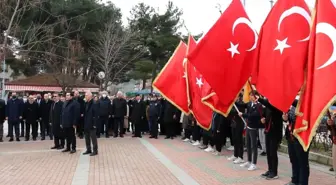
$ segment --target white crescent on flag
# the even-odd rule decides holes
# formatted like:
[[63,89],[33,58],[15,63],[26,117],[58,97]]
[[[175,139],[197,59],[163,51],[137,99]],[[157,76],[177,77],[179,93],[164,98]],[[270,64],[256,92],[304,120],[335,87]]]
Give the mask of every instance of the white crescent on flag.
[[[289,15],[298,14],[300,15],[306,19],[310,27],[311,27],[312,22],[311,17],[307,11],[303,8],[298,6],[293,6],[293,7],[283,12],[281,16],[280,17],[278,24],[278,31],[280,32],[281,23],[282,23],[285,18],[291,16]],[[308,35],[305,39],[299,40],[299,42],[308,41],[310,37],[310,35]]]
[[234,33],[236,26],[238,26],[240,24],[245,24],[253,31],[255,39],[254,45],[251,48],[245,51],[251,51],[255,49],[257,45],[258,40],[258,36],[257,32],[253,29],[253,25],[252,24],[247,18],[243,17],[239,17],[234,23],[232,29],[232,35],[234,35]]
[[318,70],[321,69],[322,69],[332,64],[336,61],[336,30],[333,26],[328,23],[321,22],[323,23],[318,23],[316,26],[316,34],[322,33],[329,37],[332,43],[333,47],[333,51],[330,57],[324,64],[317,68]]

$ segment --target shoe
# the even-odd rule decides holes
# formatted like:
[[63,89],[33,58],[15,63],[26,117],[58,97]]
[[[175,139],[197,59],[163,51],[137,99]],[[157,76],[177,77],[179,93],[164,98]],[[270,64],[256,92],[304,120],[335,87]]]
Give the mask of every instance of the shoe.
[[171,140],[175,139],[173,138],[175,137],[170,137]]
[[60,146],[56,149],[59,150],[64,149],[64,146]]
[[27,139],[26,137],[24,141],[29,141],[28,137]]
[[284,185],[297,185],[295,183],[289,182],[286,184]]
[[263,152],[259,154],[262,156],[266,156],[267,155],[266,152]]
[[105,135],[105,138],[109,138],[109,135]]
[[70,149],[66,148],[65,150],[62,150],[63,153],[68,152],[70,152]]
[[203,150],[207,148],[207,146],[202,144],[202,145],[199,146],[199,148]]
[[200,144],[200,142],[198,141],[196,141],[191,145],[195,146],[199,146]]
[[257,168],[255,164],[251,164],[249,168],[248,167],[248,171],[253,171],[257,169]]
[[41,141],[45,140],[44,136],[43,138],[42,136]]
[[83,155],[87,155],[93,153],[91,151],[87,151],[83,153]]
[[244,160],[239,157],[240,158],[236,158],[233,162],[235,164],[239,164],[244,163]]
[[124,138],[124,136],[122,135],[119,136],[122,138]]
[[17,140],[15,141],[20,142],[20,139],[18,138],[15,139]]
[[72,150],[71,149],[70,154],[72,154],[76,153],[76,150]]
[[227,150],[232,151],[235,149],[233,148],[235,147],[231,146],[227,148]]
[[335,170],[332,168],[330,168],[329,171],[333,172]]
[[3,142],[3,140],[4,139],[0,138],[0,142]]
[[210,146],[207,146],[209,147],[203,150],[206,152],[214,152],[214,149]]
[[251,165],[251,163],[250,162],[246,162],[242,164],[241,163],[240,167],[248,167],[248,169]]
[[171,138],[167,136],[163,139],[169,139]]
[[10,138],[9,142],[13,142],[15,140],[12,138]]
[[186,138],[182,141],[185,142],[187,142],[191,139]]
[[237,159],[233,154],[232,156],[227,158],[227,160],[232,161],[236,160]]
[[98,152],[94,152],[90,154],[90,156],[94,156],[98,155]]
[[268,171],[262,174],[261,175],[262,178],[267,178],[270,174],[270,172]]
[[153,136],[148,137],[151,139],[155,137]]
[[50,137],[50,140],[53,140],[53,137]]
[[58,149],[58,146],[54,146],[52,147],[50,148],[52,149]]
[[277,175],[275,175],[271,173],[266,177],[266,180],[272,180],[277,179],[280,177]]
[[220,152],[216,151],[212,153],[212,154],[216,156],[220,156]]
[[33,138],[33,141],[36,141],[36,138]]

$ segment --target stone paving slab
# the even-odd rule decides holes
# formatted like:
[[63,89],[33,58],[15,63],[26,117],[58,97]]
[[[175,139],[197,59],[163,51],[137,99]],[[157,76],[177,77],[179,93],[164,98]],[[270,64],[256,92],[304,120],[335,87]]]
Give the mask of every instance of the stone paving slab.
[[[157,140],[148,139],[148,135],[139,140],[128,136],[124,138],[111,138],[107,139],[103,138],[99,139],[99,155],[94,157],[80,155],[85,149],[84,140],[77,139],[78,146],[78,150],[76,154],[60,153],[62,152],[49,149],[54,143],[49,140],[42,141],[16,142],[10,143],[8,142],[0,143],[0,185],[98,185],[180,185],[184,184],[189,185],[197,184],[204,185],[243,185],[247,184],[252,185],[283,185],[289,181],[291,173],[290,163],[286,155],[280,155],[280,165],[279,169],[280,179],[272,181],[267,181],[259,177],[264,172],[267,166],[265,157],[258,157],[258,164],[259,170],[250,172],[226,160],[226,156],[232,155],[228,150],[223,152],[225,156],[215,156],[183,142],[179,139],[171,140],[165,140],[161,138]],[[328,168],[324,166],[311,165],[311,172],[310,185],[321,184],[328,185],[335,184],[336,180],[331,174],[327,172]]]
[[[246,169],[234,164],[226,159],[227,157],[232,155],[232,152],[226,150],[222,152],[224,156],[215,156],[210,153],[205,152],[193,146],[189,143],[182,142],[179,138],[174,140],[149,140],[150,143],[163,153],[178,166],[185,171],[202,185],[217,185],[221,184],[230,185],[237,184],[262,185],[260,184],[282,185],[290,181],[291,173],[291,168],[288,156],[280,154],[279,160],[279,171],[280,179],[269,181],[262,178],[260,176],[267,168],[266,157],[258,156],[258,170],[250,172]],[[319,184],[330,185],[335,184],[336,180],[332,174],[327,172],[328,168],[326,167],[317,166],[311,163],[311,169],[310,184]]]

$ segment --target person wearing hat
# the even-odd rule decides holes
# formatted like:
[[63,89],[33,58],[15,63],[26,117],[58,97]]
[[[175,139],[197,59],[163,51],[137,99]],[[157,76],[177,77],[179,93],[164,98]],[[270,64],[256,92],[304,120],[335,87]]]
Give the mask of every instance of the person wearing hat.
[[155,94],[153,94],[150,102],[149,103],[148,113],[149,113],[150,132],[151,135],[150,138],[153,138],[157,139],[158,137],[158,121],[160,118],[161,113],[161,109],[162,107]]
[[138,94],[137,93],[135,100],[133,104],[133,108],[131,116],[132,124],[133,122],[135,131],[133,137],[137,137],[141,138],[141,125],[146,115],[146,107],[145,103],[141,100],[141,96]]

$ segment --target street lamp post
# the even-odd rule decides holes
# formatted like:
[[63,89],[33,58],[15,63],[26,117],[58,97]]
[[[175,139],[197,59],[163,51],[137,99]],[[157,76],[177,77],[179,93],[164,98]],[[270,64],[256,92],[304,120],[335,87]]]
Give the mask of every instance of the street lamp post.
[[270,0],[271,8],[272,8],[274,4],[274,0]]

